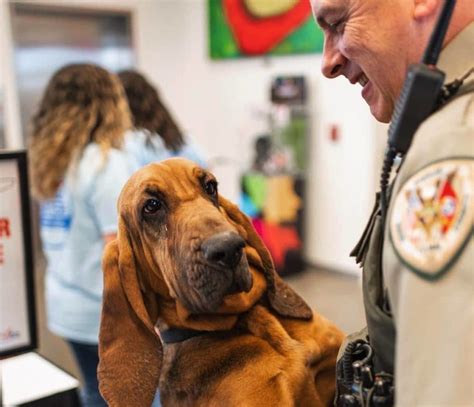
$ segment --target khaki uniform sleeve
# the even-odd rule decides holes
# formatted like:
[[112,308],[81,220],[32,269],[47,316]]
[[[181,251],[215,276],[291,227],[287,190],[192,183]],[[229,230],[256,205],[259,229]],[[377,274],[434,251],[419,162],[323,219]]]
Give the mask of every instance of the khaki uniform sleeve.
[[474,155],[474,94],[470,93],[457,98],[428,119],[419,129],[397,177],[393,190],[385,230],[383,257],[384,282],[387,288],[397,333],[395,355],[395,386],[396,406],[474,406]]
[[474,239],[473,235],[474,191],[474,158],[467,156],[441,160],[427,165],[405,179],[396,186],[387,223],[386,243],[384,249],[384,275],[388,290],[397,333],[395,372],[396,406],[474,406]]
[[474,241],[472,236],[462,254],[444,277],[436,281],[425,280],[400,264],[397,288],[391,291],[394,299],[394,315],[396,320],[397,338],[395,370],[396,406],[470,406],[474,404],[474,280]]

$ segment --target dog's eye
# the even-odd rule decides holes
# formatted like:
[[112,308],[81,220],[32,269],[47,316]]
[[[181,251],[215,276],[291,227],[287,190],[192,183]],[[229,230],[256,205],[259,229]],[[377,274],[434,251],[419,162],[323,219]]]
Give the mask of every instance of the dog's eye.
[[210,181],[206,181],[204,185],[204,188],[207,194],[212,197],[215,197],[217,193],[217,182],[213,180],[208,180]]
[[164,207],[161,201],[157,199],[148,199],[145,203],[144,207],[143,208],[143,212],[146,214],[153,214],[157,212]]

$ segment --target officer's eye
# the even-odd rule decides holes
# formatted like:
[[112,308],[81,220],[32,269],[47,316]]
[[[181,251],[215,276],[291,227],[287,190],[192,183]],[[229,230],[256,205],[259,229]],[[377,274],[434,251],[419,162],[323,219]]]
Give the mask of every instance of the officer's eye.
[[329,29],[333,32],[337,33],[341,33],[344,29],[345,25],[345,20],[343,19],[339,19],[341,20],[337,20],[335,23],[329,24]]
[[217,182],[214,180],[209,180],[204,182],[204,189],[207,194],[211,197],[215,198],[217,194]]
[[154,214],[163,208],[163,204],[160,200],[155,198],[151,198],[146,201],[143,207],[143,210],[144,214],[149,215]]

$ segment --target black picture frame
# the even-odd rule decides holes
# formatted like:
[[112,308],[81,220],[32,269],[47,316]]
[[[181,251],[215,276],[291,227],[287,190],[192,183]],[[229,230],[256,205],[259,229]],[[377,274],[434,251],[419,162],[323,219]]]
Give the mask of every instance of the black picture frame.
[[28,352],[37,349],[38,345],[37,323],[35,293],[35,287],[34,268],[32,238],[31,219],[31,210],[28,175],[28,165],[27,154],[25,150],[18,151],[0,151],[0,161],[16,161],[18,171],[21,213],[21,218],[23,239],[24,256],[25,290],[28,316],[29,344],[11,348],[7,350],[0,350],[0,359]]

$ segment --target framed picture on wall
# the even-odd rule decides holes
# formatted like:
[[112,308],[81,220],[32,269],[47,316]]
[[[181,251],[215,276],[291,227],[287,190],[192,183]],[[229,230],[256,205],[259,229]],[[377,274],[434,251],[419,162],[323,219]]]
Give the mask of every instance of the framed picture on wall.
[[33,262],[31,235],[30,204],[28,184],[27,161],[26,151],[17,152],[0,152],[0,358],[33,350],[37,347],[36,315],[35,308]]
[[209,51],[211,59],[221,59],[268,55],[283,55],[307,53],[320,53],[323,48],[324,36],[313,19],[309,0],[208,0],[209,40]]

